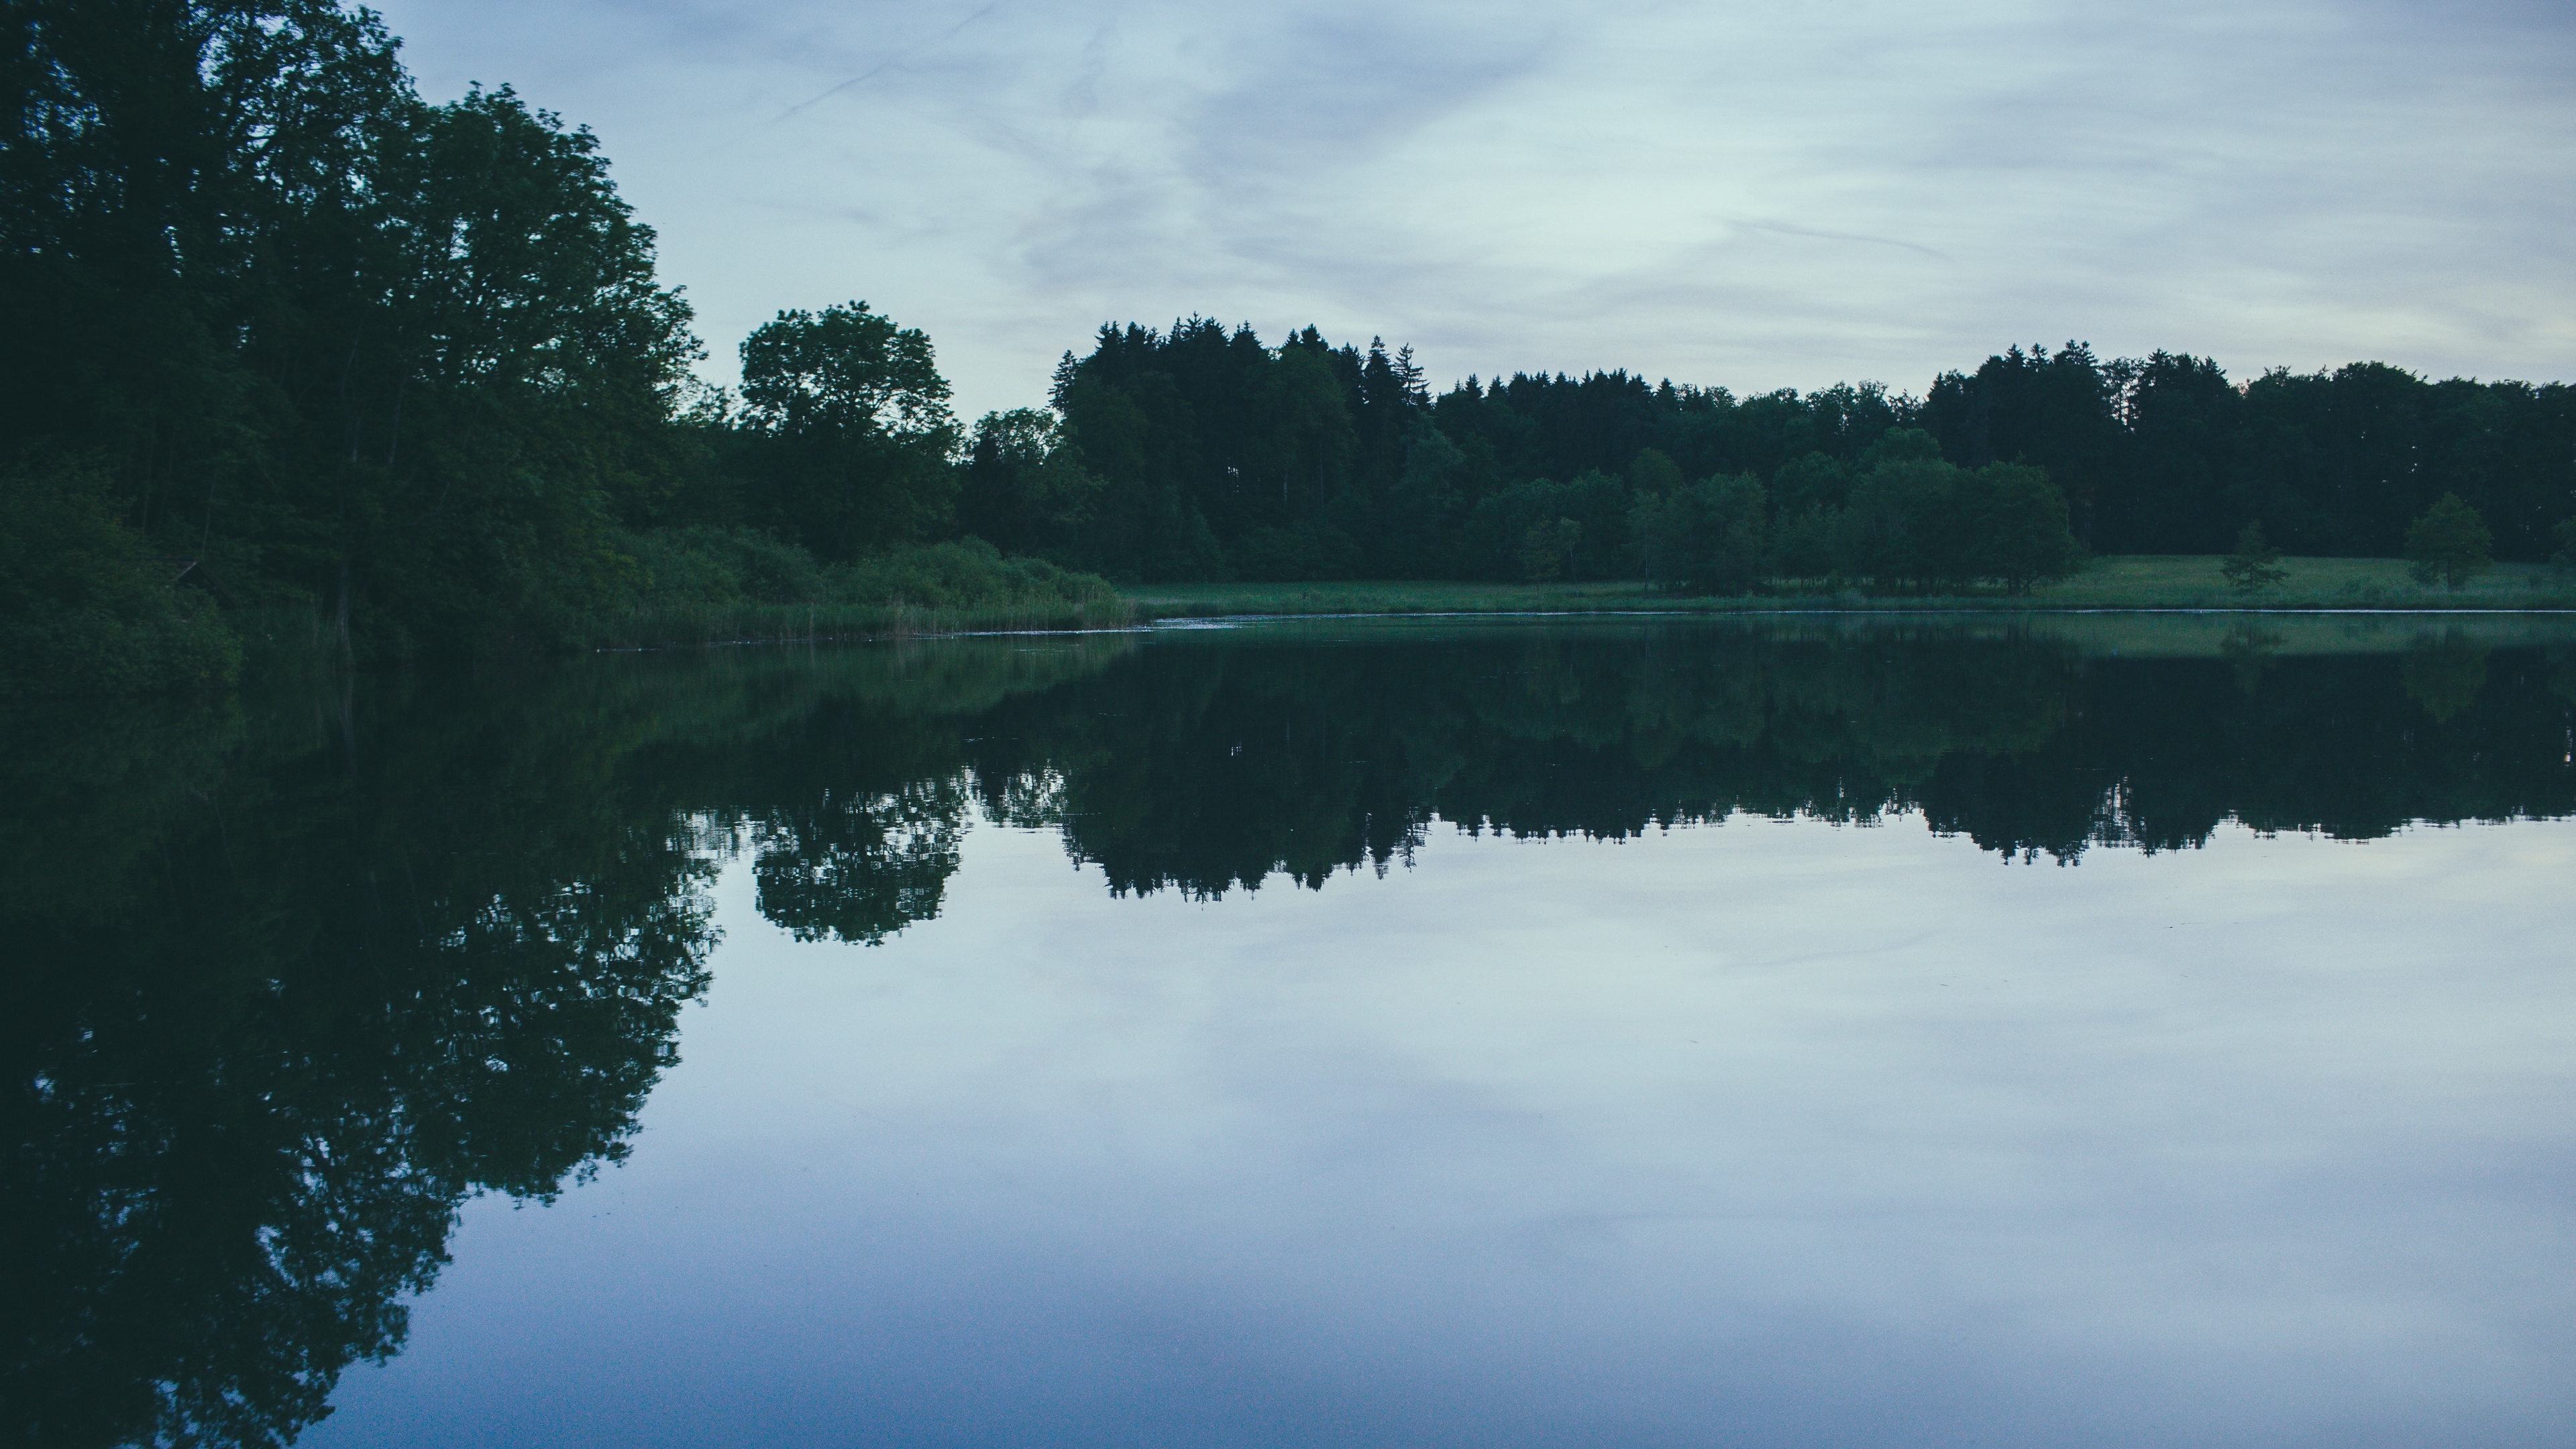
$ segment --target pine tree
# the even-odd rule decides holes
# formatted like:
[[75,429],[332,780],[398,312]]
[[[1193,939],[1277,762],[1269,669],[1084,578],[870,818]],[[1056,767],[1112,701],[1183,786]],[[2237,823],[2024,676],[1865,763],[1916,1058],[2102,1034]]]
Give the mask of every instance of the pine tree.
[[2260,521],[2248,521],[2237,537],[2234,553],[2222,562],[2221,569],[2230,587],[2240,594],[2249,595],[2279,584],[2287,578],[2287,570],[2279,564],[2280,551],[2267,543]]

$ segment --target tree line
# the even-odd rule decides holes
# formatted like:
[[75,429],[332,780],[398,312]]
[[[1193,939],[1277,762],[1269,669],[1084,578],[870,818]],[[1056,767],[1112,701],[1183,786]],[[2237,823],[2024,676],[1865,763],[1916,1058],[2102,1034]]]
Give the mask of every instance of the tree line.
[[1735,593],[1781,579],[1881,591],[2030,587],[2094,551],[2225,551],[2252,524],[2293,553],[2391,554],[2433,502],[2456,495],[2509,560],[2575,548],[2576,413],[2564,384],[2433,382],[2378,364],[2233,382],[2208,359],[2011,348],[1914,396],[1871,383],[1743,396],[1615,371],[1467,379],[1436,394],[1408,349],[1330,341],[1310,326],[1276,342],[1197,316],[1165,328],[1112,324],[1056,367],[1045,405],[958,420],[930,338],[858,302],[784,311],[738,344],[739,386],[707,387],[687,297],[657,275],[654,234],[618,194],[596,137],[502,87],[435,103],[419,96],[380,20],[329,0],[23,0],[0,17],[0,62],[20,99],[0,137],[0,678],[13,689],[212,683],[234,672],[245,638],[306,631],[361,657],[562,647],[607,618],[744,604],[1095,598],[1110,579],[1646,579],[1658,587]]
[[2446,495],[2459,498],[2491,527],[2496,557],[2535,561],[2576,550],[2576,391],[2561,383],[2429,381],[2376,362],[2305,375],[2276,369],[2239,385],[2211,360],[2176,354],[2104,361],[2085,344],[2006,350],[1969,371],[1944,372],[1920,398],[1872,383],[1744,396],[1617,371],[1472,377],[1434,396],[1407,349],[1332,344],[1310,327],[1269,348],[1252,329],[1193,316],[1170,327],[1104,326],[1086,356],[1062,359],[1048,410],[988,415],[972,437],[966,517],[992,536],[1130,578],[1647,577],[1733,592],[1764,578],[1839,579],[1883,590],[1986,582],[2017,590],[2091,553],[2227,553],[2251,524],[2294,554],[2393,557],[2415,521]]
[[0,132],[0,683],[13,691],[213,683],[233,674],[246,637],[309,632],[358,657],[557,648],[605,617],[739,602],[804,605],[907,593],[928,602],[1091,598],[1097,584],[963,543],[953,517],[958,432],[925,338],[857,306],[784,314],[743,342],[740,391],[706,388],[688,299],[657,276],[654,233],[617,193],[596,137],[502,87],[435,104],[419,96],[379,18],[331,0],[25,0],[0,15],[0,67],[20,99]]

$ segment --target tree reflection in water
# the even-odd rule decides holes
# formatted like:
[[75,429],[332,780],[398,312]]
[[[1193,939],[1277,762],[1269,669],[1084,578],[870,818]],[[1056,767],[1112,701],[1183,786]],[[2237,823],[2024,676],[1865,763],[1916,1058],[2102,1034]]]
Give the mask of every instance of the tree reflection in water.
[[747,854],[762,916],[802,939],[877,943],[938,912],[974,815],[1054,831],[1117,892],[1224,892],[1403,862],[1442,820],[1472,831],[1613,838],[1745,812],[1863,823],[1904,811],[2009,859],[2074,861],[2092,847],[2192,848],[2225,822],[2366,839],[2417,822],[2576,813],[2576,652],[2454,630],[2361,639],[2293,627],[2158,642],[1951,627],[1604,626],[1533,628],[1338,625],[1189,635],[599,660],[538,673],[372,681],[318,699],[116,712],[60,710],[8,720],[0,923],[11,943],[6,1150],[5,1404],[19,1438],[53,1445],[282,1443],[319,1415],[340,1371],[400,1348],[406,1298],[431,1286],[461,1202],[484,1191],[542,1200],[626,1153],[645,1094],[675,1060],[680,1007],[708,989],[713,873]]

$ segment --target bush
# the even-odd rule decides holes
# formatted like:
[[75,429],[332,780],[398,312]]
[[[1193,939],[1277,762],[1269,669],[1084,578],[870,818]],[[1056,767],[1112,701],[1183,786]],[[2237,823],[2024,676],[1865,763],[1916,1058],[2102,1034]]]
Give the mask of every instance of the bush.
[[1115,599],[1115,590],[1098,576],[1066,570],[1040,559],[1006,558],[992,544],[972,537],[961,541],[909,547],[829,570],[825,590],[832,601],[855,605],[882,605],[945,610],[1042,610]]
[[138,535],[120,521],[103,473],[79,463],[57,460],[38,463],[24,458],[0,475],[0,621],[0,692],[15,694],[120,694],[201,689],[229,684],[238,675],[241,647],[202,592],[178,583],[194,562],[153,558]]
[[805,549],[753,529],[694,526],[627,535],[618,540],[620,551],[633,559],[639,575],[629,607],[651,610],[687,609],[744,604],[797,604],[817,602],[825,597],[824,572]]

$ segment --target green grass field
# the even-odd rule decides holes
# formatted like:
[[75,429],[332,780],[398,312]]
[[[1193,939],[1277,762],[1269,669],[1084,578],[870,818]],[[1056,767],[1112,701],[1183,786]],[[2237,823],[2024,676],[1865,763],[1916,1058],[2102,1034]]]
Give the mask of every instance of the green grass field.
[[2247,597],[2226,587],[2217,556],[2117,556],[2091,560],[2076,577],[2015,599],[1999,592],[1942,596],[1864,596],[1856,592],[1820,593],[1785,584],[1748,596],[1695,597],[1652,592],[1636,581],[1520,585],[1444,582],[1354,582],[1138,585],[1124,590],[1140,619],[1266,615],[1652,611],[1726,613],[1785,609],[1879,611],[1996,611],[2138,609],[2317,610],[2576,609],[2576,577],[2538,564],[2501,564],[2455,593],[2415,583],[2402,559],[2286,558],[2287,581]]

